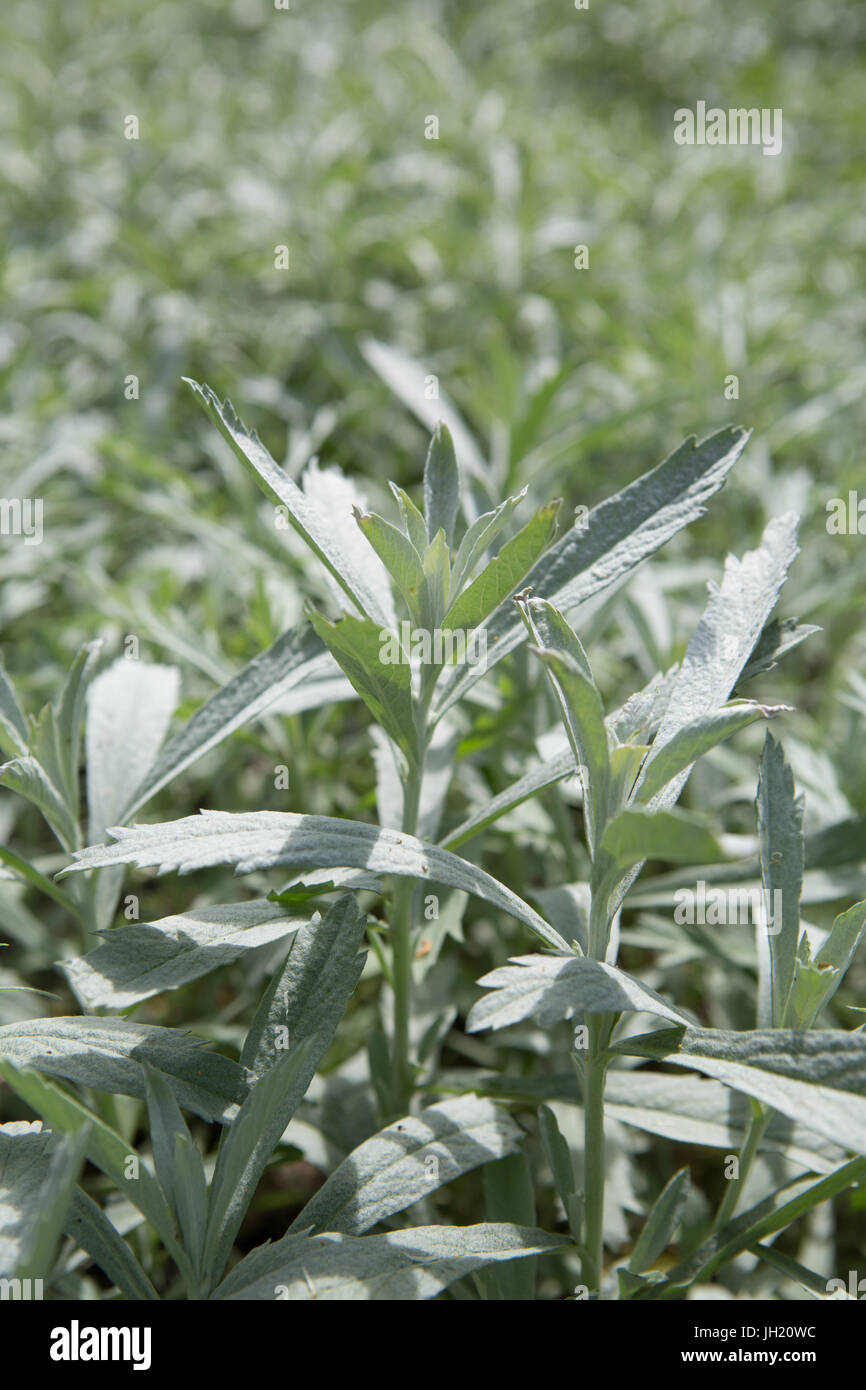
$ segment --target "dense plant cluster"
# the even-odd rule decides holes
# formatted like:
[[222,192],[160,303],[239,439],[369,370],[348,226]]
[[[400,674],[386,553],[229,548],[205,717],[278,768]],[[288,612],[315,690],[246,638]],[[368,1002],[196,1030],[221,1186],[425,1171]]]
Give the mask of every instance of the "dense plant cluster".
[[[12,141],[3,369],[8,393],[0,559],[0,1279],[42,1280],[48,1299],[804,1299],[857,1296],[866,1246],[866,1037],[861,1029],[866,921],[866,705],[858,496],[862,214],[856,201],[857,10],[737,5],[737,26],[706,0],[689,23],[671,6],[600,6],[586,14],[504,0],[494,14],[450,5],[269,10],[246,0],[192,8],[82,5],[103,41],[91,46],[68,6],[13,3],[4,19],[14,60],[0,115]],[[785,111],[786,152],[679,150],[670,133],[686,57],[694,96],[710,91],[723,53],[727,84]],[[40,160],[28,144],[36,116],[51,132]],[[833,108],[815,101],[832,70]]]

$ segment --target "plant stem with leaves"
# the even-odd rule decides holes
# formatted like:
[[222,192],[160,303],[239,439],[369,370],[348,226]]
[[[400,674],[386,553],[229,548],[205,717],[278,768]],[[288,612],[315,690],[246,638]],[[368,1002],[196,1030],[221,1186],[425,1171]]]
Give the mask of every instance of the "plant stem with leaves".
[[[412,907],[415,883],[410,879],[402,878],[395,883],[393,899],[392,944],[392,982],[394,997],[392,1063],[392,1095],[395,1116],[405,1114],[409,1108],[413,1087],[410,1053],[410,1033],[412,1002]],[[424,767],[424,755],[422,750],[417,761],[410,762],[405,782],[402,830],[414,836],[417,826]]]

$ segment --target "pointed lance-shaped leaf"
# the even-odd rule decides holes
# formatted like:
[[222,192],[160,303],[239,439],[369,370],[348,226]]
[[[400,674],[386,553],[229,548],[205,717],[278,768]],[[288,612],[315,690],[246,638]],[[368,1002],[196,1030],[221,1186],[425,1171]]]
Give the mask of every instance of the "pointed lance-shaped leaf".
[[115,842],[81,851],[63,874],[121,863],[184,873],[217,864],[235,864],[238,874],[287,865],[302,865],[321,868],[351,867],[445,884],[472,893],[529,926],[547,945],[570,954],[568,944],[545,920],[513,892],[472,863],[399,830],[385,829],[346,819],[276,812],[233,813],[206,811],[198,815],[152,826],[114,827],[109,832]]
[[400,747],[412,762],[417,757],[417,742],[411,684],[411,669],[397,638],[388,628],[378,627],[368,620],[346,617],[334,624],[312,609],[308,612],[312,624],[377,722]]
[[566,957],[531,955],[513,958],[509,965],[497,968],[480,979],[479,983],[492,992],[472,1006],[467,1022],[467,1030],[473,1032],[491,1028],[500,1029],[532,1017],[543,1026],[586,1013],[616,1013],[626,1010],[649,1013],[677,1022],[686,1022],[686,1015],[638,980],[615,967],[587,957]]
[[[747,432],[729,427],[698,443],[691,437],[664,462],[591,511],[583,528],[567,530],[538,561],[524,578],[535,595],[546,599],[566,614],[617,581],[684,527],[703,514],[707,502],[722,484],[747,443]],[[488,619],[488,666],[502,658],[523,640],[526,631],[512,604],[504,604]],[[466,663],[441,681],[433,712],[438,716],[466,693],[485,671]]]
[[516,588],[551,541],[556,529],[556,516],[560,503],[558,499],[541,507],[519,532],[504,544],[498,553],[460,595],[456,597],[447,614],[448,627],[471,629],[482,623]]
[[517,1152],[522,1133],[504,1111],[489,1101],[471,1094],[425,1107],[415,1116],[404,1116],[355,1148],[330,1176],[297,1216],[289,1231],[332,1231],[358,1236],[394,1214],[427,1197],[439,1187],[478,1166]]
[[425,464],[423,482],[424,506],[428,541],[432,542],[440,530],[444,531],[446,540],[450,547],[453,543],[454,527],[460,503],[460,481],[453,440],[447,425],[440,421],[434,429]]
[[359,1237],[337,1234],[303,1237],[291,1235],[251,1253],[235,1267],[213,1297],[250,1300],[274,1299],[276,1287],[280,1298],[292,1301],[352,1300],[369,1301],[417,1301],[432,1298],[450,1284],[494,1262],[528,1258],[549,1253],[569,1243],[562,1237],[503,1223],[492,1223],[469,1226],[428,1226]]
[[357,611],[381,626],[390,621],[376,588],[358,564],[339,547],[328,524],[328,516],[308,498],[276,463],[255,432],[247,429],[228,400],[221,402],[211,389],[188,378],[184,378],[208,416],[265,493],[275,504],[285,508],[288,521],[326,567]]

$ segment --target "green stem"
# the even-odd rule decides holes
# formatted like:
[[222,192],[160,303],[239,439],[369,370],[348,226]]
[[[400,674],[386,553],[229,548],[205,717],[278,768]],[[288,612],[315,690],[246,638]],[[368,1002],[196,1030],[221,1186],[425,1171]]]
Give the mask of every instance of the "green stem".
[[591,882],[591,896],[588,935],[588,955],[595,960],[604,961],[608,945],[610,929],[610,921],[605,910],[606,894],[603,881],[594,870]]
[[[395,1118],[406,1114],[411,1100],[413,1081],[410,1059],[410,1027],[412,1000],[412,908],[414,880],[402,878],[395,885],[392,912],[392,977],[394,1000],[394,1025],[392,1063],[392,1101]],[[407,834],[416,834],[423,772],[423,760],[410,766],[405,786],[402,828]]]
[[605,1144],[604,1103],[607,1021],[605,1015],[593,1015],[588,1018],[588,1046],[583,1078],[584,1124],[584,1225],[583,1280],[590,1292],[600,1292],[603,1263],[603,1228],[605,1185]]
[[739,1156],[738,1177],[729,1181],[724,1197],[719,1207],[711,1229],[711,1234],[719,1231],[733,1218],[747,1178],[773,1111],[753,1101],[751,1116],[744,1143]]
[[[584,1205],[583,1280],[590,1292],[600,1296],[603,1271],[603,1242],[605,1179],[605,1128],[604,1105],[605,1077],[609,1060],[607,1048],[617,1015],[602,1013],[587,1016],[588,1043],[583,1082],[584,1124]],[[609,938],[609,922],[606,911],[607,898],[601,875],[594,866],[592,882],[588,940],[588,955],[603,962]]]

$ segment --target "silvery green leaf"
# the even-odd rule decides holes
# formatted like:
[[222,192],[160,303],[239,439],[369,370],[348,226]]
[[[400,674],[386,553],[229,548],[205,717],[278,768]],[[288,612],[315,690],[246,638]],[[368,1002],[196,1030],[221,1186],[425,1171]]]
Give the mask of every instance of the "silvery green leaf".
[[450,551],[444,529],[440,528],[435,534],[425,552],[422,563],[424,580],[420,598],[420,626],[432,635],[443,624],[450,583]]
[[[304,496],[326,522],[333,546],[340,555],[343,572],[363,576],[372,591],[389,627],[397,621],[391,586],[385,566],[374,556],[358,530],[355,514],[357,510],[368,511],[367,499],[352,477],[348,476],[336,465],[322,467],[314,456],[306,465],[301,480]],[[324,577],[338,610],[345,609],[345,595],[341,586],[328,569]]]
[[759,719],[771,719],[784,712],[790,712],[790,706],[767,706],[748,701],[736,701],[688,722],[680,727],[664,745],[652,750],[645,763],[631,799],[639,803],[651,803],[656,794],[670,781],[716,745]]
[[[158,754],[179,698],[179,672],[176,668],[120,658],[94,679],[87,692],[85,731],[87,786],[88,832],[91,843],[103,837],[107,827],[122,817],[130,789],[138,786]],[[109,924],[114,913],[123,873],[115,871],[100,875],[90,888],[93,924],[98,928]]]
[[179,1135],[189,1137],[189,1132],[171,1088],[162,1073],[146,1062],[144,1068],[150,1140],[157,1177],[170,1205],[177,1215],[174,1186],[175,1158],[175,1142]]
[[541,507],[516,535],[509,539],[483,569],[454,600],[447,613],[447,625],[453,629],[472,629],[481,625],[488,616],[504,602],[526,575],[552,539],[556,530],[556,517],[560,502],[556,500]]
[[324,916],[296,936],[282,970],[275,974],[257,1009],[240,1060],[253,1079],[246,1099],[231,1127],[221,1138],[212,1184],[202,1265],[205,1284],[211,1289],[223,1271],[245,1213],[266,1164],[310,1084],[318,1064],[329,1047],[363,969],[364,957],[359,951],[366,920],[351,896],[341,897]]
[[317,1039],[318,1052],[314,1048],[309,1057],[310,1078],[332,1040],[361,974],[366,957],[361,950],[367,921],[351,895],[338,898],[321,918],[317,915],[295,935],[282,967],[275,971],[252,1020],[239,1061],[253,1077],[261,1077],[271,1068],[287,1038],[290,1046],[300,1040]]
[[269,648],[256,657],[196,711],[185,726],[164,748],[144,779],[127,802],[119,819],[125,821],[154,795],[198,759],[241,727],[259,717],[301,687],[314,686],[324,680],[340,686],[346,685],[332,657],[315,634],[306,627],[287,631]]
[[[554,1111],[547,1104],[539,1106],[538,1121],[539,1135],[547,1162],[551,1170],[555,1187],[560,1198],[564,1203],[569,1196],[575,1193],[576,1181],[568,1144],[560,1129]],[[576,1240],[580,1238],[580,1232],[573,1229],[572,1233]]]
[[637,777],[649,751],[649,744],[626,744],[612,748],[610,755],[611,775],[609,798],[609,814],[612,815],[625,808],[633,791]]
[[423,558],[428,543],[425,519],[422,513],[404,490],[392,481],[389,485],[398,503],[405,533],[417,552],[419,559]]
[[122,818],[130,789],[140,785],[159,752],[179,698],[179,672],[176,668],[120,658],[93,680],[88,691],[85,736],[89,822],[88,829],[91,841],[101,838],[107,827]]
[[393,634],[369,621],[347,616],[334,624],[312,609],[309,614],[312,625],[376,720],[409,758],[416,755],[417,738],[412,697],[410,664],[404,660],[384,660],[383,643]]
[[[20,1070],[9,1061],[0,1061],[0,1073],[16,1093],[55,1131],[76,1134],[84,1128],[87,1132],[86,1153],[89,1161],[107,1175],[149,1221],[184,1274],[190,1277],[191,1267],[180,1244],[174,1219],[160,1187],[145,1161],[134,1154],[126,1140],[84,1105],[33,1070]],[[134,1175],[129,1168],[129,1157],[137,1158]]]
[[608,855],[617,869],[622,870],[651,858],[675,862],[712,863],[725,857],[712,832],[689,815],[674,811],[647,811],[635,808],[627,808],[618,813],[605,827],[601,840],[602,851]]
[[235,863],[239,874],[291,864],[324,868],[349,867],[440,883],[472,893],[522,922],[556,950],[570,950],[565,942],[530,906],[475,865],[433,845],[426,844],[405,833],[345,819],[280,812],[233,813],[205,811],[196,816],[150,826],[116,827],[108,831],[116,842],[83,850],[63,873],[124,863],[184,873],[218,864]]
[[[525,578],[533,593],[567,613],[616,582],[683,528],[703,514],[707,500],[721,487],[749,438],[743,429],[726,428],[698,444],[692,437],[663,463],[590,512],[582,529],[570,528],[535,564]],[[513,604],[506,602],[488,619],[488,668],[524,640],[525,630]],[[438,687],[434,710],[437,717],[466,693],[485,671],[466,663],[445,676]]]
[[631,1299],[638,1293],[663,1281],[664,1276],[658,1271],[653,1271],[647,1275],[635,1275],[627,1267],[619,1266],[616,1271],[620,1299],[624,1301]]
[[353,606],[380,626],[388,625],[390,616],[375,585],[371,582],[363,567],[355,563],[335,539],[332,519],[326,510],[311,500],[275,462],[254,431],[247,430],[228,400],[221,402],[209,387],[184,377],[209,417],[266,494],[275,504],[284,508],[289,522],[329,571]]
[[866,1158],[860,1157],[842,1165],[816,1180],[811,1177],[797,1179],[779,1188],[719,1231],[667,1272],[665,1282],[654,1290],[651,1297],[666,1296],[684,1285],[710,1275],[743,1251],[752,1248],[756,1242],[785,1229],[820,1204],[840,1194],[866,1177]]
[[544,599],[520,596],[519,605],[525,621],[536,646],[570,658],[587,682],[594,686],[595,682],[587,654],[577,634],[558,609]]
[[[681,664],[653,746],[653,756],[689,723],[718,709],[726,701],[778,600],[790,566],[797,554],[797,517],[791,514],[771,520],[765,529],[759,549],[745,553],[741,560],[728,554],[721,586],[710,586],[710,598]],[[671,806],[677,800],[688,777],[688,768],[671,780],[659,797],[658,805]]]
[[767,907],[765,923],[757,926],[759,945],[759,1025],[781,1027],[787,1022],[788,1007],[794,979],[800,930],[800,898],[802,890],[804,855],[802,826],[804,798],[795,795],[793,774],[781,747],[767,732],[758,781],[757,806],[762,880]]
[[[54,733],[61,775],[57,780],[58,790],[63,791],[70,806],[78,808],[78,774],[81,736],[88,690],[102,646],[101,640],[84,644],[77,654],[64,682],[56,708]],[[34,748],[37,758],[39,752]]]
[[454,527],[460,503],[460,481],[453,440],[446,424],[438,421],[433,431],[425,463],[423,479],[424,508],[428,542],[432,542],[441,529],[444,533],[449,548],[453,543]]
[[637,740],[642,743],[649,741],[656,733],[667,706],[679,667],[673,666],[664,673],[655,674],[644,688],[628,698],[621,708],[607,716],[606,724],[616,740],[622,743]]
[[0,1125],[0,1278],[13,1278],[30,1244],[39,1209],[39,1194],[50,1168],[50,1133],[37,1122],[14,1121]]
[[425,580],[422,558],[412,543],[396,526],[374,513],[363,513],[356,508],[355,517],[357,523],[370,545],[384,565],[406,603],[412,618],[417,623],[421,623],[420,602]]
[[88,1254],[127,1299],[136,1300],[157,1300],[158,1296],[150,1281],[133,1254],[130,1247],[98,1205],[80,1189],[75,1190],[66,1220],[65,1231],[78,1247]]
[[432,1298],[451,1283],[491,1263],[546,1254],[567,1243],[561,1238],[536,1230],[505,1224],[482,1224],[468,1227],[431,1226],[395,1231],[382,1235],[355,1237],[339,1234],[288,1238],[252,1253],[234,1269],[214,1297],[230,1299],[308,1301],[313,1300],[416,1301]]
[[208,1214],[208,1189],[202,1154],[189,1132],[175,1134],[173,1162],[173,1181],[174,1207],[186,1250],[192,1260],[197,1276],[201,1277],[204,1245],[206,1237]]
[[304,1094],[316,1064],[311,1058],[319,1056],[316,1037],[300,1040],[283,1053],[252,1085],[231,1127],[223,1130],[210,1190],[206,1234],[202,1256],[202,1270],[206,1287],[212,1288],[223,1272],[242,1221],[269,1158]]
[[55,789],[59,798],[67,807],[73,819],[77,820],[77,812],[79,787],[77,775],[74,787],[70,786],[69,770],[61,745],[56,709],[51,703],[45,703],[36,716],[29,716],[29,741],[28,756],[46,775],[48,781]]
[[29,739],[29,732],[26,719],[21,709],[13,686],[0,659],[0,748],[14,755],[23,755],[27,750]]
[[738,1032],[689,1028],[665,1031],[618,1044],[618,1049],[699,1071],[770,1106],[842,1147],[859,1153],[866,1152],[866,1034],[857,1032],[772,1029]]
[[[717,1148],[730,1152],[743,1148],[753,1109],[746,1095],[731,1091],[720,1082],[705,1077],[638,1070],[623,1071],[611,1068],[606,1077],[605,1110],[616,1120],[677,1142]],[[761,1139],[761,1151],[785,1154],[806,1169],[827,1173],[845,1159],[844,1150],[783,1115],[774,1113]]]
[[563,884],[553,888],[535,890],[533,896],[540,906],[546,918],[565,939],[571,942],[577,942],[581,951],[586,953],[588,949],[589,923],[591,904],[591,892],[589,883],[578,882]]
[[679,1022],[686,1022],[686,1016],[637,980],[614,967],[586,957],[530,955],[512,958],[512,963],[494,970],[481,978],[479,983],[493,992],[475,1003],[467,1020],[467,1031],[474,1032],[489,1028],[503,1028],[531,1017],[543,1026],[584,1013],[619,1012],[625,1010],[646,1012]]
[[[289,1233],[275,1241],[267,1240],[241,1258],[210,1295],[212,1299],[246,1298],[270,1301],[278,1297],[278,1289],[275,1283],[269,1284],[272,1271],[278,1270],[288,1264],[294,1251],[308,1248],[306,1235]],[[261,1286],[258,1292],[247,1294],[245,1290],[253,1288],[257,1285]]]
[[446,1100],[394,1122],[352,1151],[301,1211],[289,1231],[339,1232],[359,1236],[389,1216],[403,1210],[473,1168],[517,1152],[521,1133],[506,1113],[489,1101],[470,1094],[453,1100]]
[[76,1133],[68,1133],[54,1137],[47,1171],[36,1198],[33,1224],[17,1272],[26,1277],[48,1279],[56,1258],[57,1250],[84,1161],[90,1129],[86,1126]]
[[460,592],[487,548],[491,545],[507,523],[513,511],[526,496],[528,489],[526,486],[520,493],[507,499],[494,509],[482,515],[467,528],[457,552],[452,569],[449,601],[453,600]]
[[823,629],[811,624],[799,624],[796,618],[772,619],[766,623],[746,665],[741,672],[736,683],[738,687],[758,674],[775,668],[782,655],[796,647],[810,636]]
[[633,1274],[641,1274],[650,1269],[660,1255],[672,1241],[679,1226],[690,1185],[689,1168],[681,1168],[667,1183],[656,1200],[641,1231],[628,1263],[628,1271]]
[[794,979],[788,1005],[788,1019],[793,1025],[804,1028],[812,1026],[820,1011],[826,998],[837,989],[840,982],[839,971],[830,966],[819,970],[811,956],[811,950],[808,937],[805,931],[800,938],[795,966]]
[[82,1017],[33,1019],[0,1026],[0,1059],[106,1092],[145,1097],[145,1063],[151,1063],[165,1074],[179,1103],[210,1121],[226,1117],[243,1097],[246,1088],[243,1074],[235,1062],[205,1050],[201,1041],[180,1030],[110,1018]]
[[[492,1222],[513,1218],[522,1228],[534,1227],[536,1222],[536,1202],[531,1169],[525,1153],[518,1152],[485,1164],[482,1177],[486,1216]],[[482,1271],[480,1277],[482,1285],[496,1298],[507,1301],[534,1301],[537,1273],[537,1260],[533,1257],[528,1259],[497,1263]]]
[[597,856],[608,814],[611,785],[611,764],[602,702],[592,677],[587,676],[570,654],[535,648],[536,653],[546,666],[556,693],[574,757],[582,777],[587,818],[587,840],[592,857]]
[[39,762],[32,756],[26,755],[10,761],[0,766],[0,784],[23,796],[38,808],[64,848],[69,850],[79,842],[76,818],[65,797]]
[[815,957],[815,964],[819,972],[827,972],[833,984],[824,992],[821,1007],[826,1006],[843,979],[866,932],[866,902],[860,902],[836,917],[829,933]]
[[252,950],[290,936],[309,919],[282,911],[270,901],[259,899],[250,902],[206,907],[166,917],[153,922],[124,925],[102,932],[103,942],[86,955],[62,963],[63,971],[80,1001],[89,1011],[101,1006],[121,1010],[163,991],[179,987],[233,961]]
[[841,1296],[842,1300],[858,1301],[856,1296],[851,1294],[843,1287],[841,1294],[828,1293],[828,1286],[832,1281],[828,1280],[827,1276],[806,1268],[797,1261],[777,1250],[771,1245],[766,1245],[757,1240],[750,1248],[752,1254],[757,1255],[764,1261],[793,1282],[797,1283],[805,1291],[823,1300]]
[[860,1096],[866,1096],[866,1033],[861,1031],[782,1029],[735,1031],[689,1027],[679,1047],[680,1054],[719,1058],[760,1067],[777,1074],[828,1086]]

